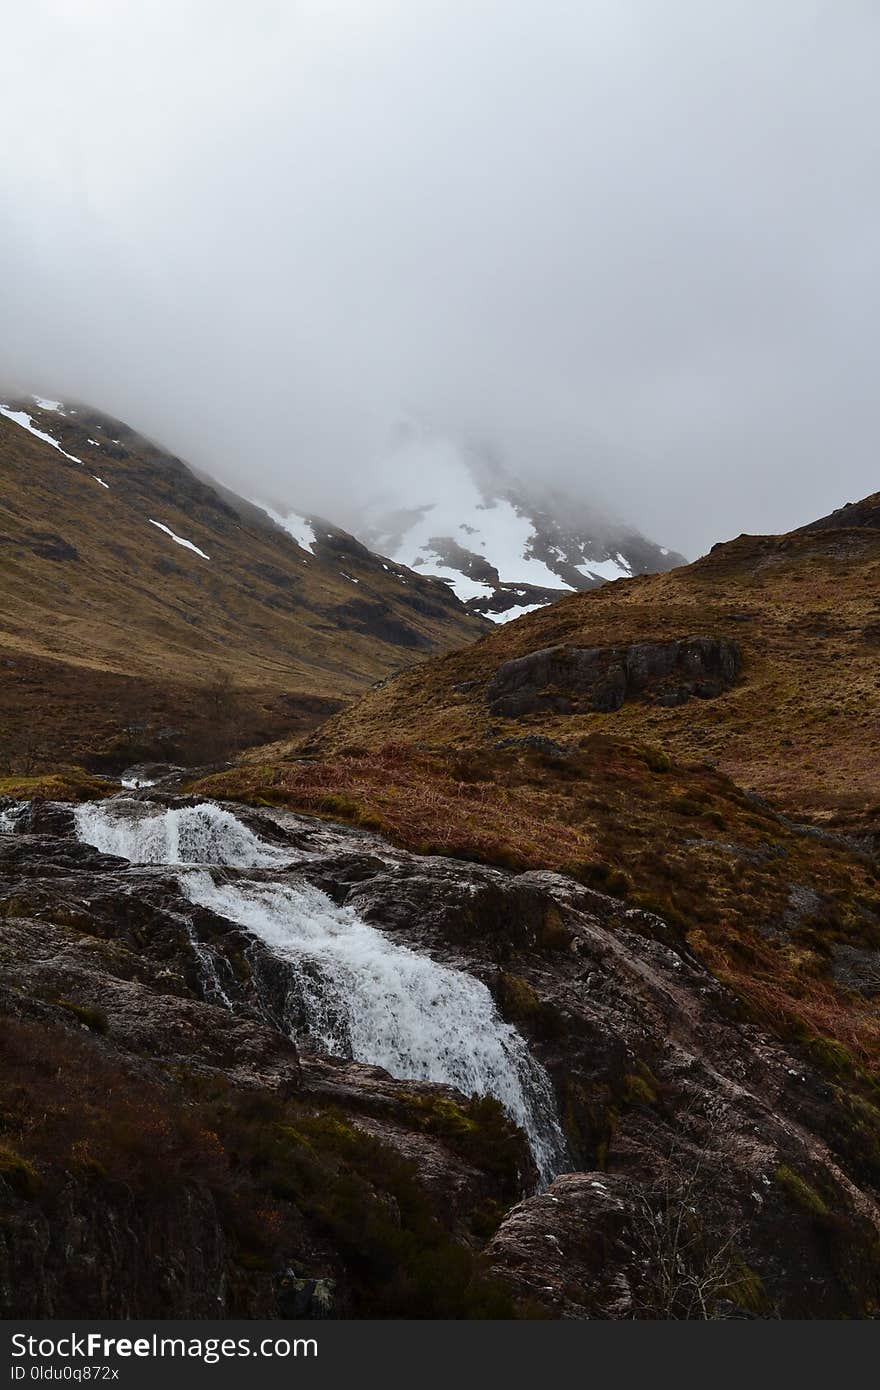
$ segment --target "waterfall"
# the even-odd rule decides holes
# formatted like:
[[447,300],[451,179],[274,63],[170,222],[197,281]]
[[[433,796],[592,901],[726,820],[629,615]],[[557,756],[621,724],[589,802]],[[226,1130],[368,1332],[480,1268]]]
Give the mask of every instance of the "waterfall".
[[303,998],[310,1042],[317,1050],[381,1066],[396,1077],[450,1084],[466,1094],[493,1094],[529,1137],[541,1176],[548,1182],[562,1160],[564,1147],[550,1081],[518,1032],[498,1016],[490,991],[477,978],[443,966],[387,938],[349,909],[337,907],[326,894],[306,882],[294,885],[245,881],[217,885],[207,871],[181,875],[181,885],[191,900],[248,929],[281,958],[293,963],[311,962],[318,970]]
[[[296,970],[301,987],[305,1034],[298,1040],[313,1049],[383,1067],[395,1077],[449,1084],[466,1094],[493,1094],[528,1136],[542,1181],[549,1181],[565,1162],[565,1148],[550,1080],[518,1031],[500,1017],[488,988],[473,976],[441,965],[386,937],[351,909],[335,905],[325,893],[308,883],[242,879],[217,883],[206,867],[180,871],[179,882],[188,899],[247,929]],[[158,812],[150,805],[112,802],[80,807],[76,813],[79,837],[101,849],[142,863],[259,868],[281,867],[289,858],[254,835],[230,813],[209,804]]]
[[0,834],[15,832],[18,819],[27,808],[27,802],[16,802],[9,806],[5,809],[0,811]]
[[122,798],[100,803],[85,803],[76,809],[75,818],[78,837],[104,853],[115,855],[139,864],[215,864],[234,868],[277,867],[289,861],[289,854],[259,839],[231,813],[209,803],[158,811],[151,803]]

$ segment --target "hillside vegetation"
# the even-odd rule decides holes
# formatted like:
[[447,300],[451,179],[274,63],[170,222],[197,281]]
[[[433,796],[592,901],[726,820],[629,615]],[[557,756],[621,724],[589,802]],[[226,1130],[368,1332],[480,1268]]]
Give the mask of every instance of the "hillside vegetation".
[[[737,538],[693,565],[574,596],[383,684],[301,741],[254,750],[235,769],[200,784],[211,793],[305,809],[380,829],[405,847],[523,868],[553,868],[666,918],[696,954],[747,1002],[754,1016],[821,1058],[833,1074],[875,1088],[880,1060],[880,879],[875,855],[880,818],[880,532],[872,499],[845,514],[842,530],[831,519],[791,536]],[[600,647],[621,662],[632,649],[657,651],[697,635],[736,648],[739,669],[729,688],[689,698],[667,678],[627,696],[612,712],[541,710],[506,719],[490,708],[493,678],[503,664],[555,646],[574,652]],[[552,686],[537,698],[556,705],[572,693]]]
[[327,524],[305,550],[261,511],[195,475],[185,464],[117,421],[82,406],[53,409],[22,401],[9,403],[16,420],[0,413],[0,755],[16,773],[107,755],[119,766],[142,755],[203,762],[230,749],[307,728],[381,677],[438,650],[468,641],[484,629],[445,586],[382,560],[345,533]]

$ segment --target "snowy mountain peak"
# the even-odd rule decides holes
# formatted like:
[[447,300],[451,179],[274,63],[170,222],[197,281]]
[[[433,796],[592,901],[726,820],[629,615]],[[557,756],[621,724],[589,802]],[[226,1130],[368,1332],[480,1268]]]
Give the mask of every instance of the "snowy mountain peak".
[[382,491],[369,506],[357,533],[370,548],[419,573],[443,580],[470,609],[500,623],[554,601],[568,592],[586,590],[608,581],[664,570],[685,562],[680,556],[645,539],[634,530],[606,521],[587,504],[557,491],[526,486],[505,473],[497,458],[463,448],[453,440],[402,431],[384,470]]

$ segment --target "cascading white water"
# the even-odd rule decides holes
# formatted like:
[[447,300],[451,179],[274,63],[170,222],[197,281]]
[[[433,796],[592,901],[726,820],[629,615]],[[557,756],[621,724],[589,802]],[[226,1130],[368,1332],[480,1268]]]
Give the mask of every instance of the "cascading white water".
[[[307,882],[289,883],[249,880],[218,884],[205,868],[178,875],[188,899],[251,931],[279,958],[302,967],[302,1004],[309,1042],[315,1049],[381,1066],[397,1077],[450,1084],[464,1093],[493,1094],[529,1137],[541,1179],[547,1183],[565,1162],[565,1148],[550,1080],[515,1028],[501,1020],[488,989],[477,978],[449,968],[396,943]],[[142,863],[270,868],[286,861],[282,852],[260,840],[231,814],[209,803],[159,812],[141,803],[110,802],[79,807],[76,816],[79,837],[100,849]]]
[[327,895],[307,882],[293,885],[245,881],[217,885],[207,871],[181,875],[180,883],[191,900],[248,929],[278,956],[292,962],[310,962],[319,968],[320,978],[312,981],[304,1001],[310,1038],[318,1050],[379,1065],[396,1077],[446,1083],[466,1093],[493,1094],[529,1137],[542,1179],[551,1179],[565,1152],[550,1081],[518,1032],[498,1016],[489,990],[477,978],[443,966],[390,940],[349,909],[337,907]]
[[16,824],[23,811],[26,809],[27,803],[23,802],[18,802],[8,807],[4,810],[0,810],[0,833],[14,833],[16,829]]
[[78,837],[104,853],[120,856],[138,864],[211,864],[240,868],[279,866],[290,858],[283,850],[262,841],[232,814],[210,803],[158,811],[152,804],[128,799],[116,798],[103,803],[85,803],[76,809],[75,818]]

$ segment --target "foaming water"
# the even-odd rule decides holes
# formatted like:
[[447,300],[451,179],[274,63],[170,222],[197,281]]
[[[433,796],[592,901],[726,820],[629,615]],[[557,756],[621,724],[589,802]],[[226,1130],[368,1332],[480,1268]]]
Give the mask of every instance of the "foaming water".
[[312,963],[303,999],[309,1043],[317,1050],[378,1065],[397,1077],[450,1084],[466,1094],[493,1094],[528,1135],[542,1179],[547,1182],[559,1168],[565,1148],[549,1079],[517,1031],[499,1017],[489,990],[475,977],[450,969],[393,942],[361,919],[353,910],[336,906],[326,894],[308,883],[293,885],[245,881],[217,885],[205,871],[180,875],[181,885],[191,900],[248,929],[277,955],[295,964]]
[[449,1084],[466,1094],[494,1095],[528,1136],[542,1181],[547,1182],[565,1165],[565,1148],[550,1080],[519,1033],[499,1016],[490,992],[477,978],[441,965],[392,940],[310,884],[247,880],[218,884],[204,866],[270,869],[290,864],[292,856],[260,839],[232,814],[210,803],[161,810],[148,803],[120,798],[76,808],[77,836],[102,851],[141,864],[165,864],[180,867],[179,882],[188,899],[247,929],[294,969],[299,987],[303,1030],[299,1041],[319,1051],[381,1066],[395,1077]]
[[290,859],[284,851],[261,840],[231,813],[209,803],[160,810],[148,803],[122,798],[102,803],[85,803],[75,810],[77,837],[104,853],[116,855],[137,864],[224,865],[235,868],[275,868]]
[[11,805],[4,810],[0,810],[0,833],[14,833],[17,827],[17,822],[20,817],[27,808],[27,802],[19,802]]

